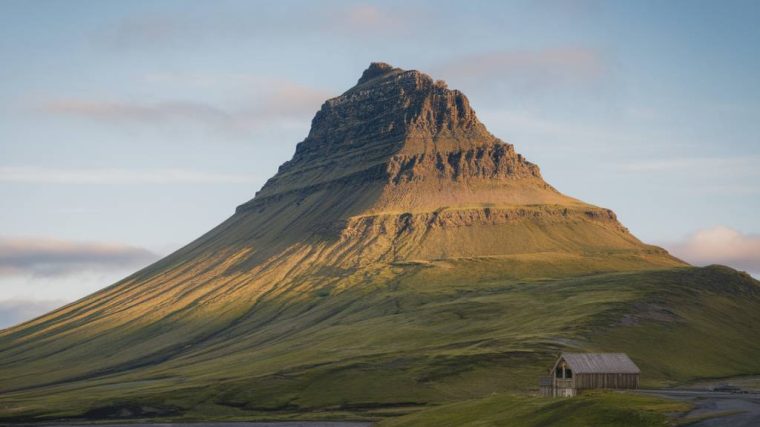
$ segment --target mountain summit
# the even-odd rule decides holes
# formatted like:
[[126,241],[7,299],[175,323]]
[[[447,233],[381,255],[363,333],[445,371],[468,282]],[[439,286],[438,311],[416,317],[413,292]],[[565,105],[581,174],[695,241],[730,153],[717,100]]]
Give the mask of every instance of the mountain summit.
[[[358,84],[340,96],[326,101],[314,118],[308,137],[297,145],[294,157],[280,167],[278,174],[267,182],[254,201],[259,202],[273,195],[322,186],[357,185],[397,186],[411,183],[444,186],[451,182],[463,183],[478,180],[497,180],[541,177],[538,168],[514,152],[514,148],[491,135],[477,118],[464,94],[456,90],[449,90],[444,83],[417,71],[407,71],[374,62],[363,74]],[[420,209],[419,205],[395,206],[402,209]],[[430,207],[438,207],[439,203],[431,199]],[[451,189],[440,187],[438,193]]]
[[[374,62],[348,91],[325,102],[315,116],[308,136],[296,146],[295,153],[251,200],[239,206],[229,219],[173,254],[103,290],[22,325],[0,332],[0,419],[28,419],[34,414],[99,417],[172,415],[208,405],[223,413],[304,408],[382,407],[387,402],[432,402],[462,393],[436,382],[484,364],[496,369],[523,369],[567,343],[581,346],[602,316],[606,325],[623,315],[615,312],[645,294],[624,287],[625,280],[659,283],[671,276],[634,276],[640,271],[687,267],[662,249],[642,243],[620,224],[613,212],[564,195],[543,180],[539,168],[489,132],[479,120],[465,95],[421,72]],[[608,291],[606,279],[575,279],[601,273],[629,274]],[[642,303],[643,316],[660,319],[673,315]],[[503,388],[482,377],[478,390],[489,393]]]
[[[631,265],[679,263],[661,250],[641,244],[618,223],[613,212],[564,196],[543,180],[538,167],[516,152],[513,146],[492,135],[477,117],[465,95],[419,71],[398,69],[383,63],[372,63],[353,87],[341,95],[326,101],[313,119],[308,137],[297,145],[293,159],[283,164],[252,200],[238,207],[234,219],[252,225],[256,238],[244,239],[249,245],[258,239],[262,244],[253,250],[275,255],[270,249],[278,246],[287,234],[288,242],[320,247],[324,256],[317,262],[349,268],[380,262],[416,261],[452,258],[544,253],[565,256],[624,250]],[[349,246],[354,249],[350,262],[336,255]]]
[[[297,145],[294,157],[280,167],[277,175],[268,181],[252,203],[242,206],[241,210],[254,206],[275,195],[280,196],[292,191],[309,192],[321,187],[350,186],[370,186],[379,191],[400,187],[395,193],[413,192],[433,197],[421,206],[419,200],[409,201],[383,199],[383,208],[420,210],[426,208],[436,209],[449,202],[435,198],[447,193],[463,203],[476,201],[485,202],[513,201],[516,194],[465,194],[460,191],[466,187],[477,192],[479,183],[525,179],[523,185],[537,186],[527,202],[544,202],[557,199],[558,194],[540,181],[539,169],[514,151],[513,147],[490,134],[476,116],[464,94],[456,90],[449,90],[445,84],[417,71],[406,71],[380,63],[373,63],[362,75],[357,85],[338,97],[326,101],[314,118],[308,137]],[[426,193],[434,189],[435,196]],[[460,188],[449,188],[458,183]]]

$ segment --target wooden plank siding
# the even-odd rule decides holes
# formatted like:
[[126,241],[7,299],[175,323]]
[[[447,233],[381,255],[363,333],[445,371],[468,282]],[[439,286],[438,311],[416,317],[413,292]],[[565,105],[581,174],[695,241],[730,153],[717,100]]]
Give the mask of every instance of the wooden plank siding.
[[637,389],[639,386],[639,374],[621,373],[593,373],[587,374],[576,374],[574,380],[576,389]]

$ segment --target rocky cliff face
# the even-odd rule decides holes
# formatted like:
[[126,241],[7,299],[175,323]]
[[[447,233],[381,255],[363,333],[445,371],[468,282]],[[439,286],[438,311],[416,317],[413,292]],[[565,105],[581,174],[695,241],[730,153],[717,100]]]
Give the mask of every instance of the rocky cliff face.
[[293,158],[283,164],[252,200],[240,206],[230,222],[236,224],[236,243],[248,247],[246,267],[279,257],[296,247],[310,249],[298,268],[310,264],[348,269],[414,260],[529,254],[623,252],[662,256],[666,263],[674,262],[664,251],[643,245],[622,226],[612,212],[563,195],[544,181],[538,167],[516,152],[513,146],[493,136],[478,119],[465,95],[419,71],[398,69],[382,63],[372,63],[354,86],[341,95],[326,101],[314,117],[307,139],[298,144]]
[[387,187],[424,182],[438,186],[436,193],[448,191],[447,183],[531,179],[547,190],[554,191],[542,181],[538,167],[516,153],[513,147],[490,134],[476,116],[464,94],[447,88],[446,84],[418,71],[406,71],[381,63],[373,63],[363,74],[356,85],[343,94],[325,102],[312,121],[312,128],[307,138],[298,144],[293,159],[282,165],[276,176],[269,180],[252,202],[242,206],[241,210],[254,206],[273,196],[295,191],[305,194],[321,188],[349,185],[369,187]]

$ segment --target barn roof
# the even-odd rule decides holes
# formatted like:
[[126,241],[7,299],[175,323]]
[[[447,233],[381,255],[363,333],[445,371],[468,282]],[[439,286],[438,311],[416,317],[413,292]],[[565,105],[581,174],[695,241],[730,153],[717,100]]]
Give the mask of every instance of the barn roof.
[[625,353],[562,353],[559,359],[563,359],[576,374],[591,373],[626,373],[631,374],[640,373],[640,369],[636,365]]

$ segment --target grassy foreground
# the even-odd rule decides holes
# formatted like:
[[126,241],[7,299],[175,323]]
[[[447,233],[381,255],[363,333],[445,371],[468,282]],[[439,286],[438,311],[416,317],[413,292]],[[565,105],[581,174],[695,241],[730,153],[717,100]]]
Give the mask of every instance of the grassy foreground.
[[686,403],[627,393],[611,393],[593,393],[568,399],[550,399],[509,394],[500,394],[481,399],[455,403],[381,422],[378,427],[390,427],[489,426],[513,426],[517,427],[546,426],[584,427],[591,426],[604,426],[651,427],[672,425],[672,420],[667,414],[686,411],[689,407]]
[[[601,395],[563,401],[540,400],[524,397],[536,389],[536,382],[561,350],[627,352],[642,369],[643,387],[681,384],[700,379],[759,374],[760,366],[760,284],[748,276],[725,267],[691,268],[589,275],[561,279],[521,280],[504,279],[492,260],[462,260],[463,265],[406,266],[403,274],[374,278],[374,285],[305,296],[303,302],[261,304],[249,324],[233,325],[205,341],[189,335],[186,344],[170,358],[139,358],[141,343],[157,331],[143,328],[133,338],[127,331],[115,331],[112,344],[101,345],[82,363],[59,364],[58,354],[45,355],[46,348],[10,348],[1,367],[0,422],[66,419],[264,420],[273,419],[383,419],[407,414],[413,425],[429,417],[432,421],[455,411],[499,418],[510,412],[509,420],[551,420],[554,413],[583,417],[587,411],[634,421],[625,414],[647,408],[648,399]],[[134,357],[143,364],[120,366],[82,376],[78,373],[98,364],[106,366],[117,357]],[[45,372],[54,372],[68,380],[46,383]],[[643,411],[644,420],[661,420],[658,415]]]

